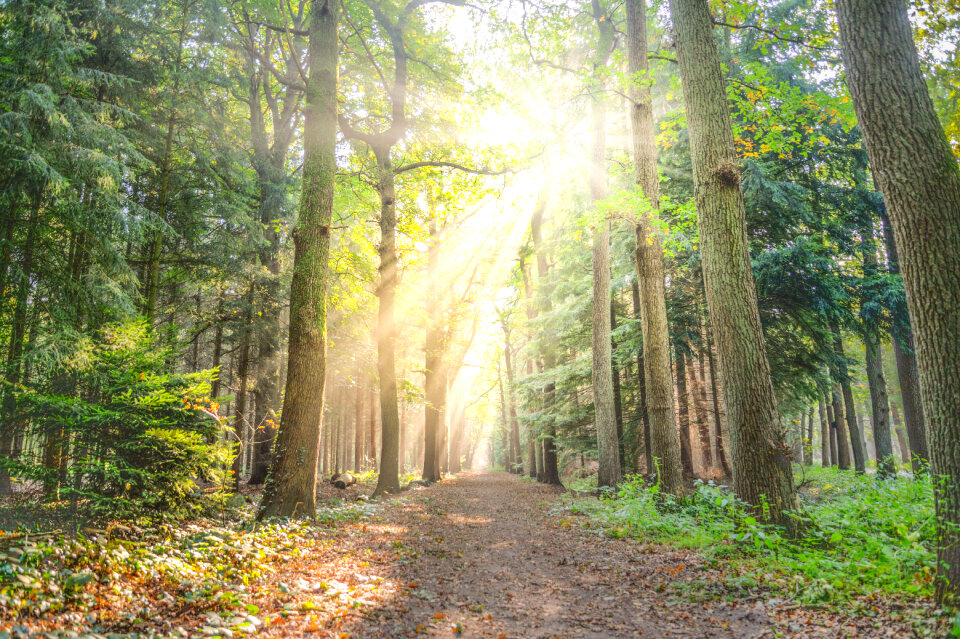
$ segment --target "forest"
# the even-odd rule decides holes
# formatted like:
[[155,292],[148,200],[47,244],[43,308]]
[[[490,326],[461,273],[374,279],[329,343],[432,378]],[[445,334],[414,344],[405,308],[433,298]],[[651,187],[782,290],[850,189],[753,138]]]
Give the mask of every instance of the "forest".
[[958,0],[0,0],[0,637],[493,637],[960,637],[960,4]]

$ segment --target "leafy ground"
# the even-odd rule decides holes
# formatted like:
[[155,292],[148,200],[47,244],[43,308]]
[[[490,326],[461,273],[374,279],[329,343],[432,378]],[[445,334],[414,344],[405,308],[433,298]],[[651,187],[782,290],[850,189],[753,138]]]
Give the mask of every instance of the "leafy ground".
[[[756,569],[762,556],[729,552],[725,558],[697,544],[667,546],[620,532],[601,510],[624,506],[585,496],[573,496],[502,473],[469,474],[374,505],[354,501],[326,507],[316,523],[282,523],[265,526],[197,524],[148,534],[119,529],[69,541],[12,539],[7,542],[0,599],[0,627],[13,636],[39,632],[73,636],[115,633],[208,637],[212,636],[409,637],[423,636],[508,637],[873,637],[942,636],[947,630],[933,610],[916,597],[853,593],[847,604],[805,604],[772,581],[745,581],[731,569],[747,560]],[[748,540],[732,538],[719,545],[751,547]],[[354,499],[363,488],[354,488],[347,496]]]

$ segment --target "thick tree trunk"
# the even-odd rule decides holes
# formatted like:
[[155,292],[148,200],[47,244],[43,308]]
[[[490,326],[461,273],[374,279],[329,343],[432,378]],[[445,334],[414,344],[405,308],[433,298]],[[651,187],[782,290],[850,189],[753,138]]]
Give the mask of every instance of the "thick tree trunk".
[[836,4],[848,83],[873,170],[887,206],[900,259],[906,293],[916,339],[918,369],[931,456],[938,527],[938,559],[937,600],[949,603],[960,594],[960,409],[960,294],[960,173],[922,75],[905,0],[838,0]]
[[677,496],[683,492],[681,449],[674,403],[674,389],[670,357],[669,328],[667,322],[662,248],[660,234],[654,230],[659,210],[659,191],[654,121],[651,95],[648,80],[646,13],[646,0],[627,0],[628,63],[631,76],[639,76],[637,85],[631,87],[631,116],[635,183],[645,199],[645,209],[640,211],[636,232],[636,255],[643,348],[642,360],[646,399],[645,408],[649,420],[650,442],[648,457],[648,473],[658,469],[661,490]]
[[259,520],[270,516],[295,516],[312,517],[315,513],[318,446],[323,411],[326,370],[326,303],[329,249],[336,167],[335,149],[337,128],[336,104],[338,55],[337,27],[339,4],[331,0],[312,0],[310,7],[309,43],[309,76],[306,89],[303,180],[300,201],[300,215],[293,235],[295,252],[291,290],[288,368],[281,421],[258,515]]
[[[891,331],[897,371],[900,385],[904,416],[910,446],[907,452],[910,458],[912,469],[915,474],[923,472],[930,458],[920,390],[919,374],[917,366],[913,331],[910,325],[899,331],[895,324]],[[889,271],[893,274],[900,274],[899,259],[891,225],[884,206],[881,211]]]
[[737,496],[758,508],[758,514],[794,530],[796,522],[786,512],[799,509],[788,452],[784,444],[761,324],[746,232],[744,205],[727,96],[708,6],[704,0],[670,0],[687,113],[701,249],[707,301],[717,343],[730,430],[733,461],[733,483]]

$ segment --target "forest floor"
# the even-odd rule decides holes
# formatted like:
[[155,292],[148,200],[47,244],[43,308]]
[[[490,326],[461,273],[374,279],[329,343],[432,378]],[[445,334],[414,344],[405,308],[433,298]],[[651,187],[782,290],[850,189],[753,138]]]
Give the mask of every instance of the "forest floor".
[[[872,617],[829,609],[804,608],[761,591],[744,592],[726,587],[722,566],[710,568],[697,552],[607,537],[582,518],[556,507],[562,489],[540,485],[502,472],[466,473],[363,509],[358,516],[329,519],[321,525],[242,532],[222,528],[200,533],[207,553],[225,562],[224,567],[210,568],[201,588],[196,545],[180,552],[171,572],[152,577],[143,571],[143,560],[133,569],[120,569],[118,561],[86,587],[88,605],[13,619],[0,614],[0,635],[30,636],[30,632],[57,632],[54,636],[99,636],[114,632],[189,637],[302,637],[349,639],[372,637],[470,637],[555,639],[641,637],[916,637],[917,619],[890,613],[901,606],[877,601]],[[161,540],[156,548],[178,543]],[[360,493],[354,486],[348,498]]]

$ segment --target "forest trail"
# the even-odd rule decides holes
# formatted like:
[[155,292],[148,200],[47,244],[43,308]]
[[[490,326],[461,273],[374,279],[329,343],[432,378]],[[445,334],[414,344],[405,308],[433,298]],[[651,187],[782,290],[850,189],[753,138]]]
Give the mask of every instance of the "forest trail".
[[410,495],[409,499],[382,511],[384,526],[400,534],[368,536],[372,555],[401,554],[380,577],[402,586],[359,619],[339,627],[351,637],[433,636],[562,638],[663,637],[771,637],[772,621],[758,602],[693,602],[670,584],[709,577],[690,553],[649,546],[630,540],[600,537],[548,510],[561,491],[501,473],[469,473]]

